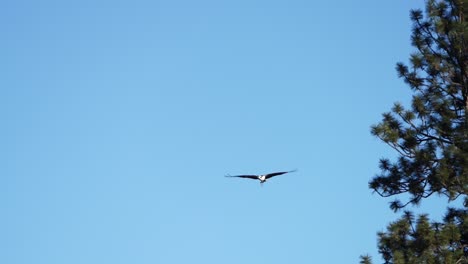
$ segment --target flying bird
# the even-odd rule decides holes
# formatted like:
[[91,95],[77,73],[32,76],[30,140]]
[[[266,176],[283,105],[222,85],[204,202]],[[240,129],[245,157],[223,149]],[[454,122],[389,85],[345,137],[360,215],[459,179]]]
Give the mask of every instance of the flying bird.
[[262,184],[268,180],[270,178],[288,173],[294,172],[297,170],[293,170],[291,171],[277,172],[260,175],[234,175],[236,176],[227,175],[224,177],[231,177],[246,178],[250,179],[259,180],[261,184]]

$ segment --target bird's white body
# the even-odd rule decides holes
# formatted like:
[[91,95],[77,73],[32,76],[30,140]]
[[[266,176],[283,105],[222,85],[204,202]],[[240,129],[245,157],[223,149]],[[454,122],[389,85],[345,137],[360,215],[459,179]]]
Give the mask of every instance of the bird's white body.
[[263,183],[266,181],[266,175],[262,175],[258,176],[258,178],[262,184]]

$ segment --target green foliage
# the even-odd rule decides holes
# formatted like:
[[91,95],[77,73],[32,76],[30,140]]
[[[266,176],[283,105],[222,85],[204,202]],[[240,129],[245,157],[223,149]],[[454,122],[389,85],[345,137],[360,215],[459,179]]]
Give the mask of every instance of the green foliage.
[[361,259],[359,263],[362,264],[371,264],[372,262],[372,260],[370,256],[368,255],[364,255],[366,256],[360,256],[360,260]]
[[468,245],[468,229],[466,229],[468,222],[467,211],[459,209],[450,209],[443,223],[431,223],[426,215],[420,215],[415,222],[413,214],[406,211],[402,218],[390,224],[385,232],[378,233],[379,241],[379,252],[382,256],[386,264],[419,264],[423,263],[432,264],[468,263],[468,259],[464,255],[464,250]]
[[[369,187],[381,196],[386,197],[407,194],[410,199],[403,202],[397,199],[390,203],[390,208],[397,211],[410,204],[417,204],[434,193],[446,196],[450,202],[460,197],[464,199],[464,209],[449,208],[442,222],[431,222],[427,215],[415,216],[407,210],[400,219],[388,225],[386,231],[378,233],[378,249],[386,264],[457,264],[468,263],[468,88],[468,0],[426,0],[426,14],[419,10],[410,11],[413,24],[411,40],[416,52],[410,55],[409,66],[398,62],[396,68],[398,75],[409,86],[413,93],[411,105],[408,109],[399,103],[395,103],[390,112],[384,113],[381,122],[371,127],[371,133],[396,150],[399,155],[395,162],[383,157],[379,163],[381,172],[369,182]],[[360,256],[360,263],[372,264],[370,256]]]
[[405,193],[410,195],[409,201],[403,203],[397,199],[389,206],[396,211],[410,204],[418,204],[421,200],[435,193],[445,195],[450,201],[468,193],[468,119],[466,113],[468,109],[468,76],[467,23],[463,13],[463,2],[454,0],[428,0],[425,18],[421,10],[415,10],[410,13],[413,23],[412,44],[418,51],[410,56],[410,67],[400,62],[396,67],[398,74],[409,86],[413,93],[411,108],[407,108],[396,102],[390,112],[384,113],[382,121],[371,128],[371,133],[376,136],[396,150],[400,156],[394,161],[383,158],[380,162],[381,172],[370,181],[369,187],[382,196],[387,197]]

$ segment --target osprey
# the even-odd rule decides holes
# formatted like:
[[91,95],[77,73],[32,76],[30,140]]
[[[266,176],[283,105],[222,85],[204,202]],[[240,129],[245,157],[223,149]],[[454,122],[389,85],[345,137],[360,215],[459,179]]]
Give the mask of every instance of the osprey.
[[266,180],[270,178],[288,173],[294,172],[297,170],[291,170],[293,171],[276,172],[267,174],[259,175],[234,175],[236,176],[227,175],[224,177],[233,177],[246,178],[250,179],[259,180],[262,185]]

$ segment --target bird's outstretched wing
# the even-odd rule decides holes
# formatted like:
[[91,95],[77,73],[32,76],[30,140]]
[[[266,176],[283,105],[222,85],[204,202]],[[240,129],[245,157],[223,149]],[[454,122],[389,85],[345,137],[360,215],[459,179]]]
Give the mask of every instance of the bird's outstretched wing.
[[270,179],[269,178],[281,175],[288,173],[294,172],[298,170],[291,170],[293,171],[278,172],[266,174],[265,177],[266,179]]
[[233,175],[235,176],[228,175],[224,176],[227,177],[236,177],[243,178],[256,179],[257,181],[258,177],[257,175]]

